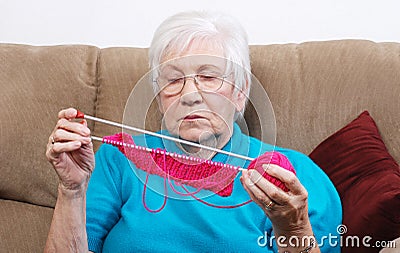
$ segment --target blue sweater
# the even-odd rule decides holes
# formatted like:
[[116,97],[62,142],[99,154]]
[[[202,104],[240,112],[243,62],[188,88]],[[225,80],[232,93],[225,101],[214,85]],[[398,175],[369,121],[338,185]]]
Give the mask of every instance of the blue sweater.
[[[221,209],[208,206],[189,197],[183,199],[174,197],[168,185],[168,198],[166,206],[159,213],[150,213],[145,209],[142,201],[145,173],[137,168],[114,146],[103,144],[96,154],[96,166],[89,183],[87,194],[87,230],[89,250],[96,252],[277,252],[276,242],[272,239],[273,233],[271,223],[260,207],[253,202],[235,209]],[[236,124],[232,137],[224,149],[225,150],[251,157],[257,157],[267,151],[275,150],[287,156],[296,170],[298,177],[309,193],[309,215],[315,236],[320,243],[323,236],[338,236],[336,229],[342,220],[342,211],[339,197],[333,185],[325,173],[305,155],[292,150],[272,146],[242,133]],[[199,194],[207,202],[224,206],[238,204],[250,199],[239,180],[240,174],[235,178],[232,195],[228,197],[222,197],[203,189]],[[163,204],[164,198],[160,193],[164,192],[163,178],[151,174],[149,178],[145,202],[150,209],[157,209]],[[174,143],[166,142],[154,137],[140,136],[134,138],[136,144],[148,146],[154,148],[159,147],[174,152],[181,152]],[[243,161],[218,153],[212,160],[244,167],[249,165]],[[341,252],[338,244],[335,248],[325,240],[321,248],[321,252]]]

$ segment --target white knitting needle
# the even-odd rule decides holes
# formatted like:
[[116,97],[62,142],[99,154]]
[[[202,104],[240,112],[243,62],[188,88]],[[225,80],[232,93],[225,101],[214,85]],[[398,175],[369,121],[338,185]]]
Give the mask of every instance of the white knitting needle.
[[[114,126],[121,128],[123,128],[137,132],[150,135],[161,138],[188,145],[200,148],[202,148],[219,153],[220,153],[231,156],[246,160],[252,161],[254,159],[249,157],[215,148],[196,143],[169,136],[167,136],[138,128],[122,124],[104,119],[99,118],[78,112],[79,117],[78,115],[77,117],[82,118],[82,114],[84,119],[95,121],[106,124]],[[98,137],[94,138],[93,137],[92,135],[92,139],[95,140],[102,141],[102,139]]]
[[118,145],[126,147],[135,148],[135,149],[144,150],[148,152],[154,152],[162,154],[165,154],[170,156],[179,158],[184,159],[195,162],[206,162],[210,164],[221,164],[221,166],[241,171],[248,170],[237,166],[235,166],[218,162],[214,162],[209,160],[197,158],[189,157],[191,156],[182,155],[174,153],[171,153],[164,150],[156,150],[149,148],[123,142],[112,140],[105,139],[95,136],[91,136],[92,139],[98,141],[103,142],[114,145]]

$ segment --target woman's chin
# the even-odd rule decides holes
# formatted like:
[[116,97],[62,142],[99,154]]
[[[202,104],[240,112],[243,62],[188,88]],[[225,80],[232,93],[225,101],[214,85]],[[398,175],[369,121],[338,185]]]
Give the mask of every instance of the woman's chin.
[[209,139],[214,137],[214,135],[209,132],[199,131],[193,129],[188,133],[184,132],[180,132],[179,134],[180,138],[185,140],[197,143],[202,143]]
[[199,142],[205,138],[206,137],[213,135],[213,130],[209,121],[203,120],[183,120],[179,126],[179,136],[184,139],[195,142]]

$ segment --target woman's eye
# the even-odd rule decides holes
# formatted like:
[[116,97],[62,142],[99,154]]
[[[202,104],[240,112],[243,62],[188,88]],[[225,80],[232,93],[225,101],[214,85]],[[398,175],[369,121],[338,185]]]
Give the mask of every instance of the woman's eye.
[[216,77],[211,75],[198,75],[198,77],[200,80],[207,81],[211,81],[215,79],[216,79]]
[[178,83],[182,82],[183,78],[170,78],[169,80],[168,78],[168,83],[173,84],[174,83]]

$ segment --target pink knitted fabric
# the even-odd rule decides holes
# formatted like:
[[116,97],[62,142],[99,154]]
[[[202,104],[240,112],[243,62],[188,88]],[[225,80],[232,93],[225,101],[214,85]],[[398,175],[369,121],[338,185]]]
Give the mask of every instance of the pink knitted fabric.
[[279,166],[296,174],[294,167],[292,165],[286,156],[278,152],[273,151],[275,152],[267,152],[262,155],[251,162],[248,167],[248,170],[252,169],[256,169],[261,175],[269,181],[286,192],[290,191],[289,190],[282,181],[274,177],[273,177],[266,172],[262,166],[265,164],[274,164]]
[[221,196],[230,196],[233,189],[233,181],[239,171],[233,166],[226,166],[225,164],[204,160],[202,160],[200,164],[198,159],[188,160],[178,156],[177,154],[173,154],[173,156],[163,154],[164,150],[156,149],[152,149],[150,158],[148,152],[143,147],[135,146],[133,139],[130,135],[123,133],[118,133],[118,134],[103,137],[103,142],[111,144],[118,147],[119,150],[140,169],[152,174],[173,180],[178,183],[185,184],[196,188],[197,189],[205,189],[210,190]]
[[[182,158],[175,154],[173,156],[162,154],[166,150],[156,149],[152,149],[149,157],[149,151],[146,151],[144,147],[136,146],[131,136],[124,133],[117,133],[117,134],[103,137],[103,142],[111,144],[115,146],[130,160],[136,165],[136,167],[149,173],[173,180],[179,184],[185,184],[193,187],[199,190],[204,189],[212,191],[221,196],[225,197],[230,196],[233,190],[233,181],[238,172],[237,168],[233,166],[206,160],[202,160],[199,164],[199,159],[189,160]],[[276,152],[266,152],[261,156],[253,160],[247,169],[255,169],[267,179],[278,187],[287,192],[289,189],[278,179],[267,174],[262,167],[262,165],[272,163],[280,166],[296,174],[295,170],[289,160],[283,154]]]

